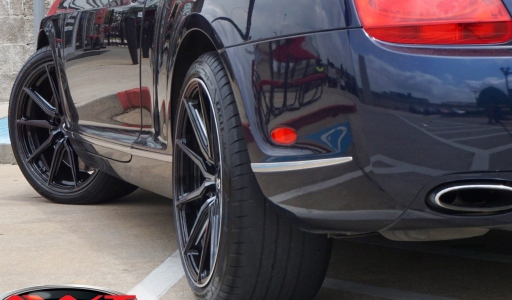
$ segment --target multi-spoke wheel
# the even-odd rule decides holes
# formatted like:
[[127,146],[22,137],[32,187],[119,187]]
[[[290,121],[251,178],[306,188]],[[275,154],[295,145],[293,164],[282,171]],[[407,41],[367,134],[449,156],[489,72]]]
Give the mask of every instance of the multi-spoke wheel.
[[238,111],[227,74],[217,53],[207,53],[198,58],[190,68],[181,91],[174,127],[173,187],[174,193],[175,219],[180,253],[189,284],[198,299],[311,299],[319,289],[326,271],[330,253],[330,241],[324,236],[302,232],[281,218],[269,204],[262,194],[251,168]]
[[186,269],[190,277],[197,286],[204,286],[209,280],[215,265],[219,244],[221,220],[220,215],[222,210],[221,161],[217,131],[217,127],[209,94],[205,84],[200,78],[194,78],[189,81],[182,97],[178,119],[178,127],[175,138],[175,184],[175,209],[182,255],[185,259]]
[[39,193],[50,200],[61,203],[76,204],[94,203],[118,197],[131,193],[136,187],[103,173],[88,166],[83,162],[74,150],[66,124],[67,120],[60,97],[56,68],[49,48],[43,48],[31,57],[24,66],[15,82],[11,95],[9,111],[9,126],[11,142],[16,159],[26,178]]

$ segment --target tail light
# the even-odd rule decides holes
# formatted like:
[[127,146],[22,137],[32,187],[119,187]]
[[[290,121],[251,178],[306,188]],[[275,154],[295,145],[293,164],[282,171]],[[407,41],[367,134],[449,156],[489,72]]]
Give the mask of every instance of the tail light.
[[410,44],[496,44],[512,40],[512,20],[508,11],[500,0],[355,0],[356,8],[365,31],[372,37],[386,42]]

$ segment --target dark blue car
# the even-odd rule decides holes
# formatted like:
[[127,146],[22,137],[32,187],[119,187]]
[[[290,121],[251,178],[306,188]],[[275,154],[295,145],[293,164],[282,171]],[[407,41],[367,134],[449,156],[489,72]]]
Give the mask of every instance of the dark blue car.
[[312,299],[320,287],[329,261],[332,238],[378,233],[392,240],[425,241],[466,238],[484,234],[491,228],[512,223],[512,102],[509,76],[512,72],[512,0],[193,0],[58,0],[41,24],[36,52],[20,71],[11,95],[9,126],[13,149],[20,168],[35,190],[51,201],[66,204],[91,204],[125,196],[140,187],[173,199],[178,243],[188,283],[198,299]]

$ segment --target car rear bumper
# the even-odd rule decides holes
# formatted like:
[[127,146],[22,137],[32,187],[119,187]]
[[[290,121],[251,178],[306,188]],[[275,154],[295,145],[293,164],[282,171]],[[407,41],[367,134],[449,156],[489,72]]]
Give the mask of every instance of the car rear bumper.
[[[505,211],[498,214],[465,216],[440,212],[428,206],[423,198],[431,189],[447,182],[468,180],[495,180],[510,182],[509,173],[512,168],[512,103],[505,78],[507,67],[512,67],[511,46],[425,47],[421,48],[390,45],[371,40],[361,28],[318,33],[226,49],[223,57],[232,76],[250,156],[259,185],[269,200],[299,219],[305,229],[322,232],[368,232],[394,228],[437,228],[445,226],[490,226],[510,223],[511,215]],[[290,146],[278,146],[269,139],[269,132],[279,125],[294,128],[299,136],[297,142]],[[285,60],[276,51],[288,53]],[[233,67],[229,61],[243,62]],[[315,167],[302,169],[298,165]]]

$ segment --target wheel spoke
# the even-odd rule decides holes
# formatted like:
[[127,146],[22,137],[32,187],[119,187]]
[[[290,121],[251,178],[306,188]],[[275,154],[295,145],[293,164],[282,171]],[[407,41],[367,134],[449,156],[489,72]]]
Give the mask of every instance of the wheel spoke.
[[[210,111],[209,116],[209,133],[212,138],[213,139],[216,135],[216,131],[215,133],[216,127],[215,120],[214,118],[213,111]],[[214,164],[217,164],[218,162],[218,154],[217,152],[212,150],[212,160]],[[216,146],[217,148],[216,141],[217,140],[213,140],[211,146],[210,144],[211,149],[215,149]]]
[[50,167],[50,172],[48,178],[48,186],[52,183],[54,178],[60,167],[62,163],[64,155],[64,149],[65,137],[57,142],[53,155],[52,161]]
[[24,88],[25,93],[43,110],[43,112],[51,117],[56,117],[56,109],[49,103],[40,95],[36,92],[31,90],[28,88]]
[[205,123],[203,117],[199,111],[195,108],[189,100],[184,99],[186,110],[195,135],[198,142],[200,146],[200,149],[205,158],[206,159],[211,161],[211,157],[207,131],[206,130]]
[[41,145],[40,145],[38,149],[33,152],[27,159],[28,164],[29,163],[32,162],[33,159],[38,156],[51,145],[54,139],[54,135],[50,135],[46,141]]
[[44,128],[50,130],[54,130],[58,128],[57,126],[54,126],[49,122],[45,120],[33,120],[19,119],[21,120],[17,120],[17,124],[20,125],[31,126],[40,128]]
[[71,169],[73,179],[75,187],[76,189],[78,186],[78,169],[79,171],[78,164],[78,158],[75,154],[71,146],[66,142],[64,145],[68,158]]
[[60,114],[59,109],[59,104],[58,106],[59,101],[58,92],[57,88],[50,71],[50,67],[48,64],[46,67],[46,71],[47,75],[50,85],[52,92],[56,100],[55,112],[58,116]]
[[214,151],[215,147],[213,144],[216,140],[214,138],[216,134],[215,130],[216,130],[215,118],[213,113],[213,108],[206,109],[206,103],[209,103],[209,98],[208,92],[206,88],[202,83],[198,83],[198,93],[201,105],[202,118],[204,122],[206,128],[207,136],[210,137],[209,140],[208,148],[210,155],[209,159],[212,164],[216,162],[215,158],[216,151]]
[[205,202],[201,207],[195,220],[187,240],[184,250],[185,254],[189,252],[193,245],[197,245],[200,239],[205,232],[206,226],[208,226],[209,220],[208,216],[210,211],[211,204],[216,198],[212,197]]
[[220,226],[219,228],[220,222],[219,200],[217,196],[214,203],[212,206],[210,214],[210,236],[211,234],[210,240],[211,246],[210,244],[211,249],[210,254],[210,270],[213,269],[213,266],[217,250],[216,245],[218,241],[220,232]]
[[[66,123],[66,115],[63,104],[62,93],[66,92],[66,88],[60,80],[60,76],[57,72],[57,67],[50,50],[44,52],[44,60],[28,64],[29,70],[19,78],[23,78],[16,87],[21,92],[17,96],[13,118],[17,138],[13,141],[13,145],[26,163],[24,164],[40,186],[45,186],[45,195],[68,195],[80,190],[88,188],[88,184],[92,182],[98,173],[79,158],[78,153],[74,151],[68,132],[63,128]],[[63,202],[74,201],[63,196],[54,202]]]
[[205,134],[207,138],[208,143],[207,145],[208,157],[213,163],[213,157],[212,146],[210,140],[212,140],[208,137],[213,137],[211,130],[211,124],[209,118],[207,118],[207,115],[210,110],[206,109],[206,103],[209,103],[204,101],[209,101],[209,99],[205,99],[204,94],[204,89],[201,83],[199,83],[198,86],[198,95],[201,113],[201,118],[203,126],[204,126]]
[[217,260],[221,228],[222,197],[220,188],[221,176],[220,172],[221,166],[218,129],[215,122],[215,113],[207,86],[200,78],[190,80],[184,88],[185,94],[180,103],[180,113],[176,122],[177,126],[174,152],[177,162],[174,168],[173,183],[176,189],[174,194],[177,226],[180,238],[180,251],[185,261],[185,266],[190,278],[197,286],[204,287],[212,277]]
[[201,282],[202,278],[202,272],[205,266],[204,265],[205,260],[207,256],[206,256],[208,252],[209,252],[207,247],[210,239],[211,233],[211,227],[210,222],[207,222],[202,241],[202,248],[198,270],[197,279],[198,282]]
[[176,206],[180,206],[186,203],[187,203],[200,199],[208,187],[215,184],[215,182],[208,180],[206,180],[202,182],[201,186],[191,192],[187,193],[180,197],[178,201],[176,202]]
[[205,178],[210,181],[213,181],[215,176],[209,173],[206,167],[206,165],[202,158],[185,145],[182,140],[178,139],[177,138],[176,143],[183,152],[199,167],[200,171]]

